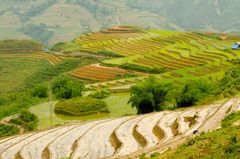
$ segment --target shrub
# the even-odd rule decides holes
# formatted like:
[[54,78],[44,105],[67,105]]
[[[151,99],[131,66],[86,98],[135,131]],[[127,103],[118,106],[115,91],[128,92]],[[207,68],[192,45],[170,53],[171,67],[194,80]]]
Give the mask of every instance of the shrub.
[[110,94],[110,92],[106,90],[101,90],[99,91],[98,91],[94,93],[89,95],[90,97],[98,99],[102,99],[107,98]]
[[22,126],[24,129],[24,131],[31,131],[36,129],[38,125],[39,121],[38,117],[32,113],[28,111],[23,111],[22,113],[21,111],[19,118],[13,119],[10,120],[10,122],[15,124],[18,125]]
[[47,94],[48,89],[46,84],[40,84],[36,85],[33,89],[32,94],[34,97],[45,98],[48,96],[48,92]]
[[166,109],[166,107],[165,105],[168,100],[168,96],[171,88],[171,85],[170,84],[166,84],[160,83],[157,79],[153,77],[149,77],[149,78],[142,82],[132,87],[131,88],[131,96],[129,102],[130,103],[132,104],[132,107],[136,107],[138,112],[136,113],[140,114],[149,113],[154,111],[158,111]]
[[114,57],[122,57],[124,56],[120,55],[119,54],[109,50],[102,50],[97,53],[100,54],[107,56]]
[[65,53],[78,52],[83,48],[80,47],[82,46],[73,42],[61,42],[59,43],[58,43],[55,45],[54,46],[51,50],[51,51],[56,52],[61,52]]
[[84,86],[81,82],[70,78],[65,76],[61,76],[57,78],[53,81],[52,87],[53,91],[57,98],[62,99],[68,99],[80,96],[82,96],[82,91],[84,90]]
[[102,101],[103,100],[88,97],[82,98],[84,97],[77,97],[79,98],[75,98],[67,100],[63,100],[57,103],[54,109],[55,113],[57,113],[67,115],[78,116],[87,115],[100,112],[109,112],[106,102]]
[[224,128],[231,126],[233,123],[239,120],[240,120],[240,111],[232,113],[224,118],[221,123],[221,126]]
[[9,136],[17,134],[20,132],[19,128],[16,127],[11,125],[7,125],[0,123],[0,138]]
[[161,67],[157,68],[151,68],[143,66],[133,64],[125,63],[123,64],[122,64],[118,67],[125,69],[133,70],[142,72],[151,73],[155,73],[157,74],[162,73],[166,71],[165,69]]
[[205,80],[201,79],[202,80],[193,81],[189,81],[185,84],[180,92],[180,93],[176,98],[177,106],[180,107],[186,107],[194,105],[205,97],[208,96],[213,95],[215,89],[213,83],[211,83]]
[[220,86],[221,90],[219,91],[225,92],[223,91],[227,90],[232,87],[236,86],[240,84],[240,69],[236,67],[234,68],[232,68],[226,71],[223,78],[222,78]]
[[43,101],[39,98],[31,96],[33,95],[28,91],[22,91],[20,92],[13,92],[5,94],[0,95],[0,98],[2,98],[4,99],[4,103],[0,106],[0,119],[7,116],[18,113],[33,105],[37,104]]

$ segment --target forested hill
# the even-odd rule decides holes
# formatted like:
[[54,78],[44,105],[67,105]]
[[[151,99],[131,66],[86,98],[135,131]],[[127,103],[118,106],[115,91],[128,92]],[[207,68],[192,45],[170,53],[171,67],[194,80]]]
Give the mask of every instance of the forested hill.
[[13,38],[24,38],[28,37],[39,40],[48,44],[52,44],[61,41],[70,40],[79,35],[85,32],[97,31],[102,28],[107,28],[113,25],[134,25],[138,26],[176,30],[200,30],[240,33],[240,16],[235,14],[239,12],[240,4],[240,0],[155,0],[123,0],[119,1],[113,0],[0,0],[0,39]]

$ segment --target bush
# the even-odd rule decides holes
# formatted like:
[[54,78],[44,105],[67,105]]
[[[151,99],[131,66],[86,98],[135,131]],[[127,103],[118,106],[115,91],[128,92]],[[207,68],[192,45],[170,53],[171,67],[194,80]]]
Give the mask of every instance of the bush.
[[132,107],[136,107],[138,112],[136,113],[140,114],[149,113],[154,111],[158,111],[166,109],[166,107],[165,105],[168,100],[169,93],[171,89],[171,84],[166,84],[160,83],[157,79],[153,77],[149,77],[149,78],[142,82],[132,87],[131,88],[131,96],[129,102],[130,103],[132,104]]
[[87,115],[95,113],[104,112],[104,113],[109,112],[107,104],[103,101],[99,99],[96,99],[88,97],[82,98],[84,97],[77,97],[79,98],[75,98],[67,100],[63,100],[57,103],[54,109],[55,113],[63,114],[65,115],[78,116]]
[[23,91],[25,92],[13,92],[5,94],[0,95],[0,98],[2,98],[4,102],[1,106],[0,104],[0,119],[7,116],[21,112],[21,111],[26,109],[31,106],[43,101],[39,98],[35,97],[33,97],[31,93],[27,91]]
[[123,64],[122,64],[118,67],[125,69],[133,70],[142,72],[151,73],[157,73],[155,74],[164,73],[166,70],[165,69],[161,67],[157,68],[151,68],[143,66],[133,64],[125,63]]
[[214,95],[215,87],[214,89],[214,84],[209,82],[205,80],[199,80],[195,81],[189,81],[185,84],[180,92],[180,93],[176,98],[177,106],[180,107],[188,107],[196,104],[205,97],[207,96]]
[[51,48],[51,51],[56,52],[61,52],[65,53],[78,52],[82,49],[80,44],[77,44],[73,42],[59,42],[61,43],[57,43],[56,46],[55,44],[53,48]]
[[220,86],[221,90],[220,91],[224,92],[226,90],[231,89],[229,88],[234,87],[240,84],[240,69],[236,67],[234,68],[232,68],[226,71],[223,78],[222,78]]
[[105,56],[116,57],[123,57],[123,56],[116,53],[112,51],[108,50],[102,50],[97,53],[100,54],[101,54]]
[[54,80],[52,86],[53,93],[55,94],[57,98],[62,99],[68,99],[76,97],[82,96],[82,91],[84,90],[84,86],[81,82],[70,78],[65,76],[60,76]]
[[24,129],[24,131],[31,131],[36,129],[38,125],[39,121],[38,117],[32,113],[28,111],[23,111],[22,113],[21,111],[19,118],[13,119],[10,120],[11,123],[22,126]]
[[20,132],[19,128],[16,127],[11,125],[7,125],[0,123],[0,138],[9,136],[17,134]]
[[107,98],[110,94],[110,92],[106,90],[101,90],[99,91],[98,91],[94,93],[89,95],[90,97],[98,99],[102,99]]
[[235,122],[239,120],[240,120],[240,111],[232,113],[224,118],[221,122],[221,126],[224,128],[226,128],[230,126]]
[[32,94],[34,97],[45,98],[48,96],[48,92],[47,94],[48,89],[46,84],[40,84],[36,85],[33,89]]

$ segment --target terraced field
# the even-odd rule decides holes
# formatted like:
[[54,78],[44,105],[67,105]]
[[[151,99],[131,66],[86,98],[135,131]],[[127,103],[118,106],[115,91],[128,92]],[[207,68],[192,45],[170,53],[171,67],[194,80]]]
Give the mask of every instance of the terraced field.
[[111,80],[117,78],[119,78],[124,77],[128,75],[130,76],[139,75],[141,74],[133,71],[125,71],[127,70],[117,68],[109,67],[100,66],[99,64],[93,64],[95,65],[84,66],[86,67],[81,67],[77,69],[72,71],[70,74],[71,75],[78,78],[83,79],[89,79],[95,81],[104,81]]
[[137,156],[143,152],[156,151],[162,151],[179,144],[185,139],[193,134],[193,130],[199,130],[199,132],[203,132],[218,128],[219,126],[219,122],[223,119],[225,115],[235,111],[240,110],[240,98],[234,98],[226,102],[218,104],[178,111],[166,111],[138,116],[131,116],[114,119],[108,119],[86,123],[81,125],[76,123],[77,124],[66,125],[43,131],[29,133],[0,140],[0,158],[5,159],[15,158],[30,159],[42,158],[47,159],[57,159],[67,157],[75,159],[80,158],[88,159],[103,158],[123,158],[131,156]]
[[22,53],[6,54],[4,53],[3,55],[1,52],[0,57],[1,58],[26,58],[41,59],[47,60],[52,64],[54,65],[59,63],[63,60],[59,57],[51,54],[45,53]]
[[98,33],[94,33],[90,35],[80,37],[75,39],[75,43],[80,45],[86,51],[90,51],[96,53],[103,50],[108,50],[127,57],[122,58],[107,60],[103,63],[114,64],[119,65],[125,63],[130,63],[150,67],[152,68],[157,67],[163,67],[169,70],[174,70],[183,68],[188,67],[192,67],[209,63],[220,62],[228,60],[233,59],[239,56],[239,55],[231,51],[227,51],[225,50],[231,47],[231,43],[221,40],[211,38],[198,33],[186,32],[155,31],[150,30],[143,32],[135,32],[131,33],[124,31],[110,29],[107,31]]
[[[89,53],[99,54],[102,51],[110,51],[123,56],[119,58],[113,58],[102,61],[103,64],[113,65],[118,66],[126,64],[130,64],[144,66],[151,69],[158,68],[164,68],[167,72],[156,76],[161,79],[168,80],[183,81],[179,79],[202,77],[208,75],[220,74],[232,66],[232,65],[229,61],[240,57],[240,50],[231,50],[231,41],[227,39],[215,38],[209,34],[190,32],[177,32],[158,30],[136,30],[119,26],[98,32],[85,35],[75,39],[73,42],[81,47],[81,51]],[[114,91],[116,90],[125,91],[132,85],[140,80],[144,79],[144,76],[133,78],[121,79],[115,78],[117,73],[121,76],[124,73],[116,71],[114,74],[111,70],[103,70],[101,72],[91,71],[96,69],[91,66],[83,68],[79,68],[71,73],[73,76],[84,79],[90,79],[94,81],[98,81],[99,82],[87,86],[92,89],[99,88],[109,88]],[[124,74],[123,76],[120,78],[124,78]]]

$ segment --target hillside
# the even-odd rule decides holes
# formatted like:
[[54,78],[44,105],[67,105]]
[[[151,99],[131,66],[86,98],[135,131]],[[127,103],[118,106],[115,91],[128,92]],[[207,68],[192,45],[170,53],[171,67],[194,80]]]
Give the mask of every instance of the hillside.
[[[170,148],[174,148],[184,142],[190,137],[194,137],[193,132],[197,130],[201,133],[219,128],[221,120],[230,113],[239,111],[240,75],[240,50],[231,49],[232,43],[239,40],[240,36],[231,34],[193,31],[178,31],[160,30],[124,25],[116,26],[77,36],[72,41],[59,42],[46,52],[44,44],[31,40],[4,40],[0,41],[0,148],[0,158],[24,158],[28,159],[43,158],[102,158],[106,157],[115,158],[141,157],[165,151]],[[175,156],[174,151],[167,151],[167,154]],[[36,121],[33,126],[31,122],[33,116]],[[28,112],[26,116],[22,117],[23,112]],[[22,129],[28,125],[31,129]],[[31,3],[41,3],[39,0]]]
[[82,125],[76,123],[76,124],[61,126],[48,130],[30,133],[0,140],[0,156],[4,159],[14,158],[16,156],[23,159],[48,158],[55,159],[69,157],[74,159],[81,158],[106,158],[104,157],[115,158],[130,158],[126,155],[132,154],[131,156],[139,155],[143,152],[146,152],[158,149],[158,151],[163,151],[176,144],[180,143],[192,135],[194,130],[199,129],[200,133],[217,128],[220,124],[221,119],[223,119],[226,114],[239,110],[239,99],[235,98],[223,103],[221,103],[196,109],[189,109],[182,111],[165,111],[158,113],[154,113],[138,116],[133,116],[89,122]]
[[161,1],[149,0],[151,1],[137,0],[124,0],[118,1],[110,0],[43,0],[33,1],[23,0],[19,1],[15,0],[0,0],[0,19],[1,23],[0,30],[0,39],[13,38],[32,38],[40,41],[46,44],[54,44],[61,41],[68,41],[86,32],[93,32],[116,25],[132,25],[141,26],[145,28],[158,28],[170,30],[194,30],[235,33],[239,33],[239,18],[236,14],[238,11],[240,3],[238,1],[230,0],[213,0],[209,1],[201,0],[197,0],[193,1],[189,0],[184,1],[178,0],[174,0],[170,2],[165,0]]
[[[165,81],[174,81],[180,84],[188,79],[195,79],[200,77],[213,80],[216,79],[220,79],[224,72],[233,66],[232,60],[240,58],[239,50],[231,50],[231,45],[233,41],[238,41],[238,37],[225,34],[215,34],[196,32],[178,32],[162,30],[152,30],[126,26],[114,27],[78,37],[70,42],[56,44],[52,49],[53,52],[60,52],[64,55],[93,56],[107,57],[99,64],[81,68],[75,70],[70,74],[73,76],[83,80],[90,80],[94,84],[89,84],[89,88],[108,88],[111,90],[126,90],[133,84],[138,81],[142,80],[150,74],[155,74],[156,77]],[[123,77],[129,77],[126,79]]]

